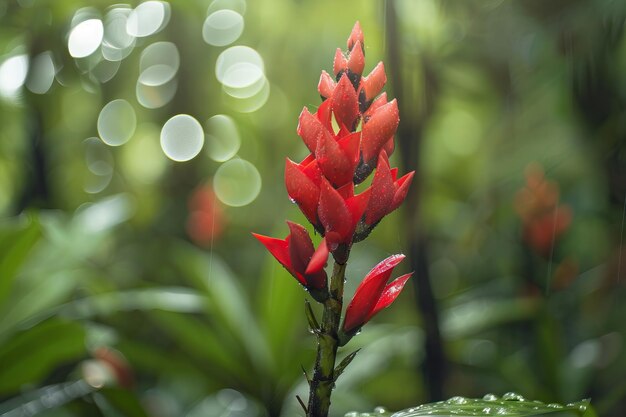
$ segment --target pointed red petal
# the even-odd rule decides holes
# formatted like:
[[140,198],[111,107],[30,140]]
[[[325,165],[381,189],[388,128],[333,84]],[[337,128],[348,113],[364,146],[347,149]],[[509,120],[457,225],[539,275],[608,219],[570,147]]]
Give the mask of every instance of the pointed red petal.
[[300,170],[319,188],[321,181],[321,172],[318,165],[317,161],[313,154],[309,154],[305,159],[298,164]]
[[352,216],[353,222],[353,226],[355,229],[357,224],[363,216],[369,201],[371,197],[371,188],[366,189],[366,190],[359,194],[347,199],[346,204]]
[[376,170],[372,183],[372,187],[371,195],[365,215],[365,223],[368,225],[373,225],[385,216],[389,211],[389,207],[394,197],[395,189],[386,154],[384,151],[381,151]]
[[304,274],[308,264],[315,249],[306,228],[294,222],[286,221],[290,230],[289,253],[293,269],[300,274]]
[[326,71],[322,71],[318,85],[318,91],[323,98],[325,99],[331,96],[336,84],[334,80]]
[[392,304],[401,292],[409,278],[412,276],[412,272],[399,277],[385,287],[378,301],[374,307],[370,312],[365,321],[367,322],[374,316],[379,312]]
[[386,76],[384,68],[384,65],[381,60],[376,66],[370,73],[370,74],[363,78],[363,85],[365,92],[366,99],[367,101],[371,100],[380,93],[386,82]]
[[369,119],[377,109],[384,105],[388,103],[387,94],[388,93],[384,92],[374,100],[366,111],[363,116],[364,121],[367,122]]
[[354,196],[354,182],[350,182],[346,184],[337,189],[337,191],[344,200],[345,201],[350,198]]
[[297,129],[297,133],[312,153],[315,153],[315,151],[318,139],[326,130],[322,123],[313,115],[309,111],[306,107],[304,107],[299,117],[299,121]]
[[333,71],[335,75],[339,74],[339,72],[344,71],[347,67],[347,61],[345,56],[339,47],[338,49],[337,47],[333,63]]
[[360,41],[357,41],[354,48],[351,51],[349,56],[347,66],[349,70],[353,73],[360,75],[362,74],[365,64],[365,59],[362,47]]
[[393,135],[383,146],[383,151],[384,149],[388,156],[391,156],[393,153],[395,149],[395,144]]
[[404,257],[404,255],[394,255],[377,264],[367,275],[355,291],[355,294],[346,311],[344,326],[344,330],[348,332],[362,326],[371,316],[371,312],[377,304],[385,288],[386,283],[394,268]]
[[316,113],[317,118],[328,132],[332,132],[333,131],[331,119],[332,118],[331,105],[332,100],[327,99],[320,105]]
[[320,191],[319,187],[302,171],[299,165],[287,158],[285,169],[285,183],[289,197],[297,203],[302,211],[310,222],[315,225],[319,224],[317,217],[317,208],[319,199]]
[[361,132],[354,132],[338,140],[338,144],[350,162],[352,174],[354,174],[354,171],[359,162],[360,156],[360,150]]
[[328,181],[322,178],[322,182],[318,210],[318,216],[327,233],[331,232],[337,235],[338,241],[328,241],[329,244],[336,243],[349,243],[351,239],[351,233],[352,229],[351,224],[351,216],[349,210],[340,194],[332,187]]
[[359,21],[357,21],[353,27],[353,28],[351,32],[347,41],[347,44],[348,50],[352,50],[357,41],[361,44],[365,43],[364,42],[364,38],[362,30]]
[[322,239],[318,247],[313,254],[305,272],[307,274],[313,274],[323,270],[324,266],[326,265],[329,254],[329,249],[325,239]]
[[413,171],[405,175],[395,182],[397,188],[393,197],[388,213],[392,212],[400,206],[406,197],[409,188],[412,182],[415,172]]
[[355,121],[359,114],[358,98],[355,90],[347,75],[348,74],[343,74],[336,86],[331,97],[332,102],[331,107],[334,114],[340,126],[343,125],[348,129],[352,130]]
[[254,233],[252,233],[255,238],[260,241],[273,256],[282,264],[288,268],[291,268],[292,266],[289,255],[288,246],[288,239],[280,239],[262,235]]
[[316,157],[319,167],[324,175],[334,186],[339,187],[351,181],[354,174],[354,170],[353,165],[348,157],[342,150],[339,144],[329,135],[322,135],[319,140],[317,147]]
[[395,132],[399,123],[399,114],[396,100],[395,99],[377,109],[368,122],[364,124],[362,131],[362,141],[363,161],[368,164],[372,159],[377,157],[380,151],[384,145]]
[[259,240],[276,259],[302,284],[306,286],[306,280],[300,275],[296,273],[292,266],[289,254],[289,237],[284,240],[261,235],[253,233],[253,236]]
[[[399,168],[395,167],[390,170],[394,183],[395,183],[397,179],[398,169]],[[395,184],[398,185],[400,184]]]

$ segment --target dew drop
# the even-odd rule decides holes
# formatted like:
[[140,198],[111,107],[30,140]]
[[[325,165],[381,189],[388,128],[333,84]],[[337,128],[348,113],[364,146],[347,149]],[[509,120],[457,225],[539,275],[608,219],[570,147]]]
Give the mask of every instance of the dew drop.
[[512,392],[506,392],[502,397],[503,400],[508,401],[525,401],[525,399],[522,395]]

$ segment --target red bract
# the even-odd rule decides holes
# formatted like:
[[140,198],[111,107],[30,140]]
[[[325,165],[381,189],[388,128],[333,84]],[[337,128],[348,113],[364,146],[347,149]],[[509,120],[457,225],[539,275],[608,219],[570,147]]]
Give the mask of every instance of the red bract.
[[364,162],[368,164],[372,163],[385,144],[392,138],[395,133],[399,123],[399,114],[396,100],[395,99],[390,102],[382,105],[374,111],[368,121],[364,125],[362,131],[362,157]]
[[400,254],[387,258],[374,267],[366,276],[357,289],[353,298],[346,311],[343,328],[344,332],[349,334],[355,332],[372,318],[376,314],[381,310],[389,306],[397,297],[412,274],[407,274],[400,277],[389,284],[387,282],[394,268],[403,260],[405,256]]
[[325,290],[327,283],[327,276],[323,268],[326,262],[328,255],[327,247],[325,242],[320,245],[317,253],[306,229],[302,225],[287,221],[291,233],[284,239],[279,239],[252,233],[284,267],[305,287],[309,290]]
[[386,152],[382,150],[379,155],[377,167],[371,187],[371,193],[365,213],[365,223],[369,226],[375,225],[378,222],[386,215],[397,209],[404,200],[406,196],[414,174],[413,171],[396,180],[397,172],[397,168],[391,169],[389,163]]
[[302,212],[307,218],[317,229],[320,227],[317,215],[317,211],[320,193],[321,173],[318,164],[313,155],[310,155],[299,164],[292,161],[288,158],[286,159],[285,174],[285,183],[288,194],[291,199],[298,204]]

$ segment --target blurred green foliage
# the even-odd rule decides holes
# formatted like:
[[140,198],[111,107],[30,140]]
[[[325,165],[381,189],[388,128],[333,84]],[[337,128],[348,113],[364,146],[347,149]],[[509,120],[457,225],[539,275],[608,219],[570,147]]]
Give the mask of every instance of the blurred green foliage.
[[[389,254],[405,251],[420,233],[428,249],[425,267],[432,285],[445,359],[443,394],[473,397],[510,391],[547,402],[570,402],[590,397],[600,417],[622,416],[626,409],[625,251],[622,247],[626,191],[626,5],[619,0],[567,1],[508,1],[392,0],[343,2],[291,0],[199,0],[169,3],[169,19],[157,33],[136,40],[119,66],[92,58],[73,58],[68,51],[68,38],[78,11],[103,18],[115,2],[63,0],[0,0],[0,416],[302,416],[294,395],[306,396],[304,370],[312,364],[314,338],[307,332],[302,289],[249,235],[250,230],[284,237],[286,219],[307,223],[285,193],[282,176],[285,155],[295,160],[306,155],[294,128],[303,105],[315,108],[320,102],[316,87],[321,69],[330,70],[335,48],[342,47],[355,19],[364,27],[369,72],[378,60],[386,61],[389,95],[400,97],[401,125],[412,143],[397,148],[391,163],[419,167],[411,204],[385,219],[366,243],[354,247],[345,288],[349,297],[370,267]],[[336,417],[350,410],[368,411],[380,404],[393,411],[435,400],[422,371],[429,334],[409,290],[394,308],[374,319],[341,355],[363,348],[338,382],[332,405]],[[202,123],[219,113],[234,119],[241,141],[236,157],[251,162],[261,175],[262,188],[255,200],[238,208],[219,203],[209,184],[223,162],[210,159],[205,150],[188,162],[173,162],[162,153],[158,138],[165,122],[176,114],[190,114]],[[244,16],[245,28],[233,45],[249,45],[262,56],[270,93],[263,106],[247,113],[214,76],[217,56],[228,47],[203,42],[203,21],[212,11],[233,8]],[[523,224],[515,209],[516,193],[525,186],[525,168],[532,163],[540,164],[573,214],[569,228],[553,242],[549,255],[538,253],[525,241]],[[175,43],[180,57],[174,96],[154,109],[139,102],[136,89],[142,50],[159,40]],[[137,128],[128,142],[113,148],[96,139],[101,109],[114,99],[125,99],[136,112]],[[49,90],[33,93],[34,58],[49,50],[56,70]],[[26,57],[31,72],[9,71],[4,64],[17,55]],[[191,222],[197,198],[208,198],[200,222]],[[229,177],[228,191],[246,190],[246,184]],[[132,373],[132,384],[124,385],[118,369]],[[114,360],[97,354],[101,348],[114,349]],[[94,159],[107,169],[94,170]]]

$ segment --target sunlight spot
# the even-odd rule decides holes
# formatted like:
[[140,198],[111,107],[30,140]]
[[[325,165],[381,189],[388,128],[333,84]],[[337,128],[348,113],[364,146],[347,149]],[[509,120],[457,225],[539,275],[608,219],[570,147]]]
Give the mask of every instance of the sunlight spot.
[[171,159],[178,162],[182,162],[187,161],[193,158],[201,151],[204,141],[204,133],[202,127],[198,121],[191,116],[184,114],[179,114],[169,119],[164,125],[161,131],[160,142],[164,153]]
[[51,87],[54,81],[55,73],[55,68],[51,51],[46,51],[33,58],[32,62],[32,66],[26,81],[26,87],[32,92],[36,94],[45,94]]
[[163,29],[168,23],[170,15],[170,7],[168,3],[161,1],[147,1],[138,5],[129,15],[126,26],[126,30],[129,35],[136,37],[146,37],[156,33]]
[[244,29],[244,20],[242,16],[235,11],[227,9],[223,9],[214,12],[208,16],[204,22],[202,30],[202,35],[205,42],[214,46],[225,46],[230,44],[237,40],[241,35]]
[[261,177],[256,167],[248,161],[241,159],[231,159],[220,166],[214,175],[213,186],[216,195],[220,201],[229,206],[238,207],[244,206],[252,202],[259,195],[261,188]]
[[243,16],[245,14],[247,6],[245,0],[215,0],[208,6],[207,14],[209,15],[219,10],[226,9],[232,10]]
[[219,82],[231,88],[242,88],[247,87],[253,84],[263,77],[264,73],[264,66],[262,58],[256,50],[246,46],[234,46],[223,51],[218,57],[216,63],[216,76]]
[[215,115],[208,120],[206,125],[207,129],[207,151],[210,158],[216,161],[221,162],[227,161],[236,155],[241,143],[239,133],[236,124],[230,117],[223,115]]
[[121,63],[120,61],[101,60],[90,70],[91,78],[100,83],[105,83],[111,80],[117,73],[120,67]]
[[23,54],[10,57],[0,64],[0,95],[6,98],[15,98],[26,80],[29,64],[27,55]]
[[226,92],[224,96],[226,103],[235,110],[242,113],[250,113],[259,109],[268,101],[270,94],[270,82],[265,82],[260,90],[254,96],[243,98],[238,98]]
[[117,99],[110,102],[104,106],[98,118],[97,124],[97,128],[100,138],[107,144],[111,146],[118,146],[127,142],[134,134],[136,126],[136,116],[132,105],[125,100],[121,99]]
[[140,73],[139,80],[142,84],[150,86],[156,86],[164,84],[172,79],[176,74],[179,68],[180,62],[180,57],[178,49],[174,43],[162,41],[154,43],[145,48],[140,57]]
[[130,54],[133,48],[135,41],[135,37],[127,32],[126,28],[131,9],[127,6],[117,6],[108,12],[105,17],[104,30],[104,35],[102,45],[102,54],[104,58],[110,61],[120,61]]
[[68,50],[70,55],[75,58],[84,58],[94,53],[98,49],[103,39],[104,31],[103,22],[99,19],[89,19],[77,24],[72,30],[68,39]]
[[158,108],[164,106],[172,100],[176,93],[178,84],[176,79],[172,79],[171,81],[161,85],[154,86],[142,84],[138,79],[136,86],[136,96],[139,103],[144,107],[150,109]]

